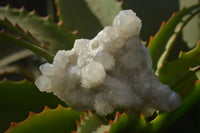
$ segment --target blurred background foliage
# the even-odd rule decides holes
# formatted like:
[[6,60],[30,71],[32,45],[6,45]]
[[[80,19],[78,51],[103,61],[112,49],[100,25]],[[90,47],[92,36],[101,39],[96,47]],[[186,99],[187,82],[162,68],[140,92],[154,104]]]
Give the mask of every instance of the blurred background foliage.
[[[142,25],[141,36],[142,40],[148,43],[150,36],[152,36],[156,34],[156,33],[159,29],[162,22],[162,21],[166,21],[169,19],[173,12],[177,12],[179,9],[179,2],[176,0],[155,0],[151,1],[145,0],[124,0],[123,5],[122,4],[123,9],[131,9],[137,13],[138,17],[140,17],[142,21],[143,27]],[[5,78],[1,76],[5,71],[6,70],[7,75],[6,76],[8,79],[16,80],[20,80],[28,76],[28,79],[32,79],[38,75],[37,71],[33,74],[21,67],[22,66],[26,65],[26,68],[33,69],[35,68],[31,66],[35,66],[38,67],[37,63],[41,63],[38,57],[37,56],[33,56],[29,53],[27,53],[23,59],[22,57],[20,61],[15,62],[15,65],[11,67],[10,66],[5,69],[5,64],[6,65],[10,63],[9,62],[4,63],[4,59],[2,62],[2,59],[7,56],[13,54],[16,58],[19,54],[15,52],[18,52],[24,50],[24,48],[14,45],[10,42],[4,39],[0,39],[0,72],[0,79],[1,79]],[[23,7],[28,11],[32,11],[35,9],[37,14],[41,16],[47,16],[47,15],[52,12],[49,12],[52,7],[52,0],[0,0],[0,6],[5,6],[8,4],[13,8],[19,8]],[[90,28],[85,32],[89,33],[80,37],[89,38],[93,38],[99,31],[99,30],[103,28],[101,26],[97,24],[95,28]],[[79,10],[79,9],[83,3],[79,3],[80,6],[75,7],[75,5],[71,7],[72,12],[69,12],[69,15],[73,16],[75,11],[76,11],[80,14],[81,14],[81,10]],[[20,67],[20,71],[21,72],[15,73],[15,78],[13,79],[13,77],[8,73],[12,73],[19,65]],[[69,2],[69,5],[78,4],[76,0],[75,1],[71,0],[67,0],[66,3]],[[71,31],[76,30],[74,29],[76,28],[72,27]],[[56,20],[56,16],[55,18],[55,22]],[[4,69],[1,69],[3,67],[4,67]],[[120,0],[118,1],[121,2]],[[27,57],[29,58],[24,58]]]

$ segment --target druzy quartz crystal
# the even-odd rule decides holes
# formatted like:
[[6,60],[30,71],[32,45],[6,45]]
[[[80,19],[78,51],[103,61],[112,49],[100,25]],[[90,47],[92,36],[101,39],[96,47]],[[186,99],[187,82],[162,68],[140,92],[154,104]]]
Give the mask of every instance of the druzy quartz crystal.
[[40,70],[43,74],[36,80],[35,84],[41,91],[52,92],[65,102],[72,108],[78,111],[84,111],[89,109],[95,111],[100,115],[106,115],[112,113],[115,109],[124,108],[133,108],[139,111],[146,116],[150,116],[155,110],[172,111],[178,107],[181,103],[181,99],[177,93],[172,91],[167,85],[165,85],[158,81],[158,77],[153,73],[151,57],[149,51],[141,42],[139,35],[141,27],[141,21],[132,10],[123,10],[114,19],[112,26],[107,26],[101,31],[91,40],[85,39],[79,39],[75,40],[74,47],[70,50],[59,50],[55,56],[52,64],[47,63],[40,66]]

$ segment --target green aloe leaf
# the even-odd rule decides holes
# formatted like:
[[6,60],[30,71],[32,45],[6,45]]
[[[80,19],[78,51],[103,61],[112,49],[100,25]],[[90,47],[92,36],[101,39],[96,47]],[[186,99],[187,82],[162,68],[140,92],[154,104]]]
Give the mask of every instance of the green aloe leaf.
[[117,14],[118,14],[120,10],[122,10],[120,2],[119,2],[115,0],[83,0],[85,1],[92,12],[99,20],[103,26],[113,25],[112,24],[112,22]]
[[0,37],[5,38],[3,39],[7,39],[12,42],[18,45],[28,49],[41,56],[47,60],[47,61],[52,62],[53,60],[54,55],[50,53],[46,50],[43,48],[36,45],[34,45],[21,39],[21,37],[16,38],[8,34],[4,31],[4,30],[0,32]]
[[0,115],[0,132],[2,132],[6,130],[11,122],[18,122],[23,120],[28,116],[28,112],[30,111],[37,112],[41,112],[45,105],[51,108],[55,108],[59,104],[66,106],[65,103],[60,100],[55,96],[52,94],[48,93],[40,92],[34,84],[25,80],[20,82],[13,82],[6,80],[4,80],[0,82],[0,108],[1,106]]
[[[103,125],[103,124],[98,128],[97,129],[95,132],[96,133],[124,133],[122,132],[127,133],[131,133],[135,131],[136,129],[136,127],[139,123],[140,119],[140,115],[135,113],[136,112],[126,112],[125,114],[125,112],[121,114],[118,112],[116,112],[115,118],[113,122],[111,119],[108,125]],[[143,126],[141,123],[140,127]]]
[[85,112],[84,113],[84,117],[81,117],[81,122],[77,122],[77,125],[78,127],[76,132],[79,133],[91,133],[95,131],[96,131],[96,129],[102,125],[106,124],[107,122],[105,118],[97,115],[98,114],[94,114],[89,111],[89,113]]
[[200,78],[198,74],[200,69],[200,55],[199,57],[200,51],[200,41],[197,46],[192,50],[188,52],[185,53],[181,52],[179,56],[176,60],[170,62],[166,62],[164,66],[160,69],[159,73],[159,77],[161,81],[165,83],[170,85],[170,88],[175,90],[175,91],[179,93],[182,99],[182,104],[179,108],[172,112],[162,112],[152,123],[148,125],[148,127],[146,131],[151,132],[162,132],[166,130],[178,119],[184,114],[188,111],[196,104],[200,101],[200,84],[199,80]]
[[[176,38],[178,34],[177,35],[177,31],[179,33],[180,31],[190,19],[199,12],[200,12],[200,4],[187,8],[185,8],[178,13],[177,14],[173,14],[170,20],[165,24],[165,22],[164,21],[158,33],[153,37],[151,37],[148,48],[149,48],[151,56],[152,56],[153,63],[153,67],[155,70],[162,66],[163,64],[159,62],[160,58],[161,58],[162,61],[163,59],[169,53],[169,51],[173,45]],[[165,52],[165,49],[167,49],[167,52]],[[164,53],[164,57],[160,55],[163,55]]]
[[185,89],[188,89],[186,88],[190,87],[191,83],[195,81],[200,79],[197,75],[197,73],[199,73],[200,68],[199,64],[198,66],[191,68],[190,68],[184,72],[180,73],[182,74],[177,75],[175,79],[169,84],[170,88],[174,89],[175,91],[179,93],[183,93]]
[[20,35],[21,39],[22,39],[36,45],[40,46],[41,44],[38,40],[33,37],[28,30],[26,31],[25,31],[17,24],[12,24],[6,17],[2,20],[1,18],[0,21],[0,27],[2,27],[6,33],[11,34],[12,36],[19,37]]
[[121,132],[131,133],[135,131],[136,126],[138,123],[140,119],[140,115],[133,112],[131,113],[128,112],[128,113],[119,114],[119,113],[116,114],[116,118],[115,118],[114,122],[111,122],[110,125],[111,126],[109,132],[110,133],[123,133]]
[[4,19],[5,17],[12,23],[16,23],[25,30],[28,30],[34,37],[35,38],[46,45],[48,50],[52,53],[54,54],[60,49],[68,49],[72,48],[74,40],[76,39],[76,36],[65,29],[61,24],[57,24],[51,21],[50,20],[48,17],[44,18],[40,17],[41,16],[36,15],[34,11],[30,13],[29,13],[22,8],[23,9],[12,9],[8,6],[6,7],[0,7],[0,19]]
[[164,51],[159,60],[157,66],[157,72],[158,74],[161,68],[162,70],[163,65],[164,67],[166,62],[167,62],[170,51],[171,53],[172,48],[175,44],[176,41],[178,37],[182,31],[182,30],[186,25],[196,14],[200,12],[200,8],[197,9],[199,10],[196,10],[188,15],[187,16],[186,18],[181,21],[183,22],[180,22],[177,26],[175,30],[175,32],[170,38],[167,43],[165,51]]
[[135,132],[140,133],[144,133],[145,130],[149,123],[146,121],[144,116],[142,115],[141,115],[139,120],[135,128]]
[[78,30],[80,37],[85,38],[92,38],[100,31],[102,27],[100,23],[87,6],[87,4],[82,0],[56,0],[57,5],[58,13],[60,19],[64,24],[65,27],[73,31]]
[[50,0],[46,1],[47,3],[47,9],[48,15],[51,17],[49,18],[55,22],[59,21],[58,20],[56,8],[55,4],[55,0]]
[[80,115],[83,113],[77,112],[69,108],[64,108],[61,106],[57,106],[59,107],[55,109],[51,109],[45,108],[43,112],[38,114],[30,113],[29,117],[24,121],[20,123],[12,123],[10,128],[8,131],[8,133],[71,133],[72,130],[76,130],[76,121],[80,120]]
[[176,80],[182,78],[182,75],[190,69],[188,68],[192,68],[198,66],[200,63],[200,42],[199,42],[196,47],[192,50],[188,52],[185,53],[181,52],[179,56],[176,60],[171,61],[167,61],[161,68],[159,72],[159,79],[161,82],[174,86],[171,84],[177,84],[173,82]]

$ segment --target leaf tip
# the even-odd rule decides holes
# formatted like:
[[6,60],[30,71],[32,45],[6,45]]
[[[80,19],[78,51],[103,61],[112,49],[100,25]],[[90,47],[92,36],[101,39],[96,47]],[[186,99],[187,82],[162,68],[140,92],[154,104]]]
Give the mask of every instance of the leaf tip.
[[36,15],[36,10],[34,8],[30,13],[30,14],[35,15]]
[[166,22],[164,21],[162,21],[161,26],[161,28],[164,26]]
[[36,114],[37,113],[31,112],[29,112],[29,117],[30,117]]
[[149,42],[147,47],[148,49],[151,45],[151,43],[154,37],[152,36],[150,36]]
[[88,115],[87,112],[84,111],[84,118],[87,119],[88,119]]
[[15,126],[16,125],[18,124],[14,122],[11,122],[10,127],[11,125],[11,128]]
[[3,29],[2,28],[1,33],[5,33],[5,29]]
[[6,133],[8,133],[13,127],[17,125],[17,123],[13,122],[12,123],[11,121],[10,126],[5,132]]
[[173,12],[171,17],[174,17],[176,14],[176,12]]
[[44,108],[43,112],[44,110],[45,112],[48,108],[49,110],[48,106],[45,105]]
[[25,77],[21,82],[27,82],[28,81]]
[[30,32],[27,28],[25,31],[26,34],[30,34]]
[[[55,109],[65,108],[60,104],[58,104],[56,108]],[[69,109],[68,107],[67,109]]]
[[41,46],[43,48],[46,50],[48,50],[47,46],[45,45],[47,44],[42,43]]
[[23,32],[25,31],[19,26],[20,25],[16,22],[12,25],[17,28]]
[[22,11],[26,10],[25,9],[25,7],[23,6],[19,9]]
[[118,121],[120,114],[121,113],[117,111],[115,116],[114,123]]
[[80,123],[77,119],[76,124],[78,127]]
[[82,123],[83,119],[83,116],[81,114],[80,116],[80,120]]
[[10,8],[10,4],[9,3],[4,7],[6,8]]
[[187,6],[183,6],[181,10],[181,11],[187,8],[185,7]]
[[44,18],[45,20],[49,20],[50,22],[51,18],[49,14],[45,17]]
[[57,24],[59,26],[63,26],[64,25],[63,21],[60,20]]
[[92,114],[90,109],[88,109],[88,113],[91,117]]
[[77,35],[78,35],[78,30],[76,30],[72,32],[72,34]]
[[21,40],[21,36],[18,36],[17,39],[20,40]]
[[178,55],[179,59],[183,54],[183,51],[180,51],[179,53],[179,57]]
[[3,82],[7,81],[7,78],[4,77],[0,82]]
[[113,121],[111,120],[109,120],[109,125],[112,125],[113,123]]

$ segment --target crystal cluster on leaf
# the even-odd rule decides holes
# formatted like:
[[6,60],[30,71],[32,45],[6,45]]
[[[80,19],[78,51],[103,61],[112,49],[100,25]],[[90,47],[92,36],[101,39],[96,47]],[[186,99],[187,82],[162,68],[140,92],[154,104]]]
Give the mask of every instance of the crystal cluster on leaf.
[[88,109],[96,111],[99,115],[106,115],[112,113],[115,109],[122,108],[134,108],[142,112],[143,114],[148,116],[152,114],[155,109],[166,111],[171,111],[177,108],[181,104],[181,100],[178,94],[172,91],[168,86],[163,84],[159,81],[152,68],[152,60],[148,50],[141,42],[139,35],[141,27],[141,21],[132,10],[123,10],[115,18],[112,26],[107,26],[97,34],[97,36],[90,40],[86,39],[80,39],[76,40],[72,49],[67,51],[63,50],[59,50],[54,58],[53,64],[46,63],[40,66],[42,74],[36,81],[35,83],[41,91],[52,92],[74,109],[78,111],[83,111]]

